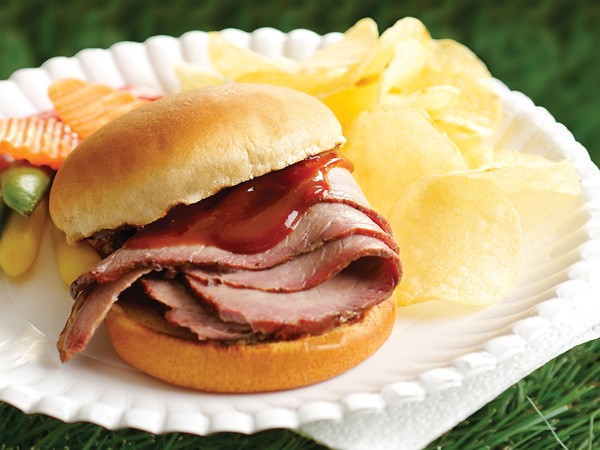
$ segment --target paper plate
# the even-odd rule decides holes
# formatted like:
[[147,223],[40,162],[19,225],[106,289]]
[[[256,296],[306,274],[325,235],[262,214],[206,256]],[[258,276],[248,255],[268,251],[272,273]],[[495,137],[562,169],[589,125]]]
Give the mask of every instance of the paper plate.
[[[172,387],[143,375],[119,360],[101,329],[85,354],[62,366],[54,344],[72,305],[67,290],[58,276],[49,235],[45,238],[33,271],[18,279],[0,276],[0,399],[28,413],[43,413],[68,422],[87,421],[112,429],[128,426],[156,433],[175,431],[203,434],[222,431],[249,433],[271,428],[289,428],[301,431],[329,445],[341,448],[418,448],[441,434],[535,368],[581,341],[598,336],[600,304],[595,297],[600,279],[600,175],[583,147],[542,108],[535,107],[529,99],[497,82],[496,86],[505,104],[505,119],[492,143],[499,148],[540,154],[554,160],[571,159],[584,186],[581,198],[561,198],[551,209],[523,210],[524,256],[517,285],[507,297],[491,307],[477,308],[429,303],[401,309],[391,338],[375,355],[347,373],[314,386],[284,392],[250,395],[220,395],[192,392]],[[0,82],[0,117],[24,116],[52,108],[45,91],[52,80],[69,75],[114,86],[135,85],[149,86],[168,93],[179,90],[173,64],[181,60],[207,65],[206,33],[194,30],[178,38],[156,36],[143,43],[121,42],[107,50],[87,49],[70,58],[58,57],[47,61],[41,68],[19,70],[9,80]],[[284,55],[299,59],[340,38],[338,34],[322,36],[300,29],[286,34],[266,27],[249,33],[231,29],[222,31],[228,38],[269,56]]]

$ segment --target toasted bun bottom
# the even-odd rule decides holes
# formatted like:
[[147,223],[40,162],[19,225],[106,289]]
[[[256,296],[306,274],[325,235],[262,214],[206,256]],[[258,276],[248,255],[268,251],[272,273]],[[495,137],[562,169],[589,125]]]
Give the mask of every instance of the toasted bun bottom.
[[255,344],[223,345],[217,342],[202,342],[179,337],[175,328],[166,326],[158,315],[146,309],[118,303],[114,305],[104,321],[113,346],[122,359],[143,372],[174,385],[204,391],[227,393],[243,393],[273,391],[301,387],[322,381],[342,373],[355,366],[376,351],[389,337],[395,321],[395,303],[391,298],[370,309],[361,320],[341,325],[326,333],[295,340]]

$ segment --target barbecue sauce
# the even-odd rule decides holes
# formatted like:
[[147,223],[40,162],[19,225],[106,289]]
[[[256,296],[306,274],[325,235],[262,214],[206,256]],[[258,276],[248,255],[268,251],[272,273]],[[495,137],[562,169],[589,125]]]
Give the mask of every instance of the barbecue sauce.
[[352,171],[352,163],[335,151],[329,151],[306,159],[281,170],[275,171],[224,190],[209,198],[192,205],[179,205],[172,208],[165,217],[141,228],[124,244],[124,248],[153,248],[178,245],[209,245],[233,252],[246,254],[262,252],[269,249],[289,235],[305,212],[313,205],[323,200],[331,188],[325,175],[332,167],[340,166]]

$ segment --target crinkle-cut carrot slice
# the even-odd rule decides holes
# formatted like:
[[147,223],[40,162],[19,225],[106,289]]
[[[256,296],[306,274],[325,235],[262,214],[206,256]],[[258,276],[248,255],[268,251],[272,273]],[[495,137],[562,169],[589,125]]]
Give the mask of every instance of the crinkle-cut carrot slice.
[[72,78],[66,78],[54,82],[49,88],[48,93],[58,115],[62,121],[66,123],[84,139],[107,123],[128,112],[148,102],[150,100],[137,98],[132,93],[122,90],[116,90],[108,86],[98,83],[92,83]]
[[7,154],[16,159],[24,159],[35,165],[47,165],[54,169],[58,169],[66,157],[80,143],[80,137],[68,125],[53,117],[34,117],[0,119],[0,154]]

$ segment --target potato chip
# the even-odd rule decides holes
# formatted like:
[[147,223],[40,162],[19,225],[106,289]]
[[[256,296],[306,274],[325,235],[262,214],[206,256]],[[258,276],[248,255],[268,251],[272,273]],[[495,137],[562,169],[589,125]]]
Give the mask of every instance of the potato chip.
[[223,76],[215,72],[204,69],[192,64],[181,62],[175,66],[175,72],[180,84],[180,90],[185,91],[209,86],[222,84],[228,81]]
[[418,78],[427,60],[428,48],[427,44],[431,38],[427,30],[419,20],[410,17],[397,21],[394,26],[387,29],[381,36],[375,51],[371,52],[371,59],[366,67],[362,76],[362,80],[381,79],[382,100],[391,90],[394,86],[406,83],[411,83],[413,79]]
[[431,35],[423,23],[419,19],[409,16],[398,20],[395,24],[384,31],[381,35],[381,42],[385,45],[392,45],[399,40],[409,38],[414,39],[418,39],[424,42],[431,40]]
[[247,48],[243,48],[232,42],[223,35],[217,32],[211,32],[208,36],[207,48],[210,61],[213,66],[222,76],[231,80],[236,80],[240,77],[248,73],[259,72],[280,73],[282,74],[295,72],[299,70],[299,63],[289,58],[274,58],[264,56]]
[[567,160],[556,162],[539,155],[509,151],[495,151],[493,162],[489,168],[469,171],[464,175],[472,178],[483,179],[493,183],[506,194],[513,204],[519,215],[522,225],[535,235],[537,227],[563,218],[565,213],[574,208],[579,200],[581,186],[575,167]]
[[415,39],[424,42],[428,42],[431,38],[429,32],[420,20],[411,17],[407,17],[397,21],[393,26],[388,28],[381,35],[377,47],[373,53],[363,75],[366,78],[381,75],[394,57],[394,53],[398,42],[408,39]]
[[441,175],[421,178],[401,193],[391,211],[390,218],[395,236],[400,246],[404,270],[403,278],[396,291],[397,305],[407,305],[432,300],[442,300],[477,306],[490,305],[505,296],[514,284],[519,268],[522,246],[521,228],[518,214],[508,197],[492,183],[459,175]]
[[[524,232],[527,236],[527,242],[531,245],[541,245],[545,247],[547,244],[547,236],[554,235],[556,239],[562,239],[564,228],[564,224],[573,218],[572,212],[580,207],[581,200],[579,196],[548,191],[541,191],[525,190],[520,192],[512,194],[507,194],[519,215]],[[548,228],[549,224],[563,224],[558,226],[554,225],[551,231]],[[542,241],[540,244],[540,236],[544,236]]]
[[494,151],[492,147],[480,136],[474,133],[458,129],[433,119],[437,126],[457,145],[467,164],[470,169],[478,169],[484,167],[488,167],[493,163]]
[[460,95],[460,89],[450,85],[438,85],[425,88],[406,95],[390,94],[383,98],[383,103],[396,104],[401,104],[421,109],[429,113],[436,124],[457,145],[465,160],[468,167],[473,169],[491,166],[494,157],[493,148],[484,142],[481,135],[469,130],[439,120],[438,115],[449,109],[451,104],[456,101]]
[[380,78],[373,81],[361,83],[357,84],[324,98],[323,101],[335,114],[342,125],[349,123],[362,111],[369,109],[380,103],[382,95],[382,81]]
[[518,165],[551,165],[555,162],[538,154],[527,153],[500,149],[501,150],[496,149],[493,153],[493,157],[491,165],[493,167],[500,167]]
[[474,52],[464,45],[454,40],[447,39],[430,40],[433,53],[429,61],[428,70],[432,77],[442,80],[461,80],[466,76],[476,79],[490,79],[491,75],[485,64],[480,60]]
[[456,87],[449,85],[438,85],[422,89],[406,95],[390,94],[383,100],[387,103],[400,103],[417,108],[423,109],[429,113],[436,112],[448,107],[460,95],[460,91]]
[[414,80],[419,79],[422,71],[426,64],[428,51],[426,45],[418,39],[403,39],[396,44],[393,56],[389,64],[382,75],[383,79],[382,89],[383,93],[387,93],[391,91],[394,86],[414,83]]
[[411,83],[403,83],[393,87],[397,93],[410,93],[423,88],[438,85],[452,85],[466,91],[474,81],[477,85],[482,80],[491,80],[491,75],[484,64],[473,52],[463,45],[455,41],[448,39],[436,40],[430,39],[427,43],[428,48],[427,63],[420,78],[415,80]]
[[464,175],[471,178],[475,178],[491,182],[505,193],[510,194],[520,193],[525,191],[546,192],[578,196],[581,190],[578,176],[574,167],[569,160],[563,160],[559,162],[545,161],[532,162],[526,165],[509,165],[486,169],[469,171]]
[[440,113],[449,109],[452,102],[456,101],[460,94],[460,89],[450,85],[439,85],[422,89],[406,95],[392,94],[386,95],[383,99],[383,103],[394,104],[401,104],[424,110],[431,115],[438,128],[445,132],[448,136],[458,147],[463,156],[468,167],[474,169],[482,167],[488,167],[492,164],[494,156],[493,148],[484,142],[482,137],[474,132],[436,119]]
[[445,123],[460,130],[474,133],[483,138],[487,138],[491,136],[498,126],[501,119],[501,100],[489,84],[487,79],[483,80],[471,79],[467,76],[462,80],[454,85],[458,87],[460,94],[454,102],[450,103],[446,109],[438,111],[434,118],[436,121]]
[[[312,57],[302,62],[283,57],[278,58],[266,57],[247,48],[242,48],[231,42],[219,33],[209,33],[208,50],[211,63],[220,75],[230,80],[240,82],[262,83],[285,86],[322,98],[351,87],[359,81],[378,44],[378,27],[372,19],[363,19],[347,30],[341,40],[316,52]],[[199,84],[206,80],[206,74],[201,72]],[[188,85],[197,85],[193,78],[186,81]]]
[[313,56],[301,63],[302,72],[307,73],[325,73],[334,72],[342,68],[349,68],[357,66],[361,68],[360,74],[361,76],[369,61],[371,53],[377,48],[377,43],[379,36],[377,25],[372,19],[367,18],[359,21],[352,27],[345,32],[341,40],[319,50],[315,52]]
[[388,212],[396,197],[413,181],[423,176],[467,169],[464,159],[455,145],[442,133],[437,128],[427,114],[422,111],[401,105],[378,105],[370,110],[364,111],[344,129],[344,133],[348,141],[341,151],[356,165],[354,175],[373,207],[384,214]]
[[[423,32],[418,34],[420,43],[424,48],[419,54],[419,58],[425,58],[422,69],[418,72],[418,76],[400,77],[393,83],[391,93],[402,96],[413,96],[418,93],[428,92],[430,89],[444,86],[454,88],[454,98],[446,97],[444,107],[430,108],[423,106],[431,115],[436,124],[456,143],[463,153],[470,168],[476,168],[490,163],[491,155],[488,147],[482,144],[492,135],[499,125],[502,113],[500,100],[490,83],[491,76],[484,63],[469,49],[455,41],[446,39],[438,40],[429,39]],[[410,101],[411,105],[416,99],[412,97]],[[388,71],[393,68],[391,63]],[[416,64],[413,60],[409,64]],[[446,87],[446,93],[450,92]]]
[[343,90],[323,99],[323,101],[334,113],[342,125],[349,123],[363,111],[379,104],[381,97],[381,79],[374,82],[356,85]]
[[262,83],[282,86],[287,87],[310,94],[316,97],[320,97],[324,95],[328,95],[352,85],[345,81],[343,72],[331,73],[326,75],[295,73],[291,73],[272,71],[262,71],[260,72],[249,72],[237,78],[235,82],[252,83]]
[[300,76],[296,78],[296,88],[312,94],[319,98],[325,98],[343,90],[349,89],[358,84],[368,64],[372,53],[376,50],[378,42],[378,31],[376,23],[371,19],[362,19],[345,32],[342,40],[318,51],[310,58],[301,64]]

